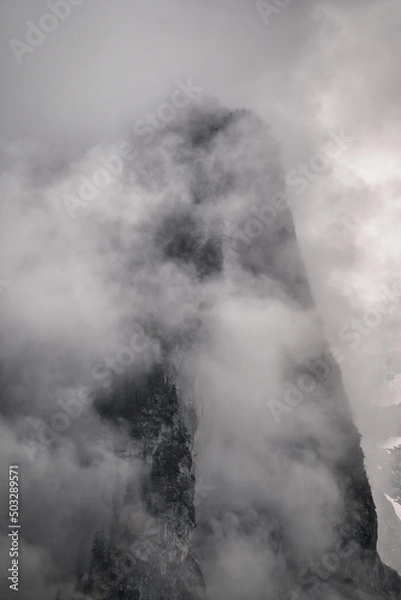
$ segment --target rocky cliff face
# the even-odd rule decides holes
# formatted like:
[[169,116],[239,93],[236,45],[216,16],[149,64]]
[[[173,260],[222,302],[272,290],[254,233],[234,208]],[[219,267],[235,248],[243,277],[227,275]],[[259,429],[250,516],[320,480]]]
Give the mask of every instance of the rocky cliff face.
[[[156,259],[175,268],[198,285],[213,291],[201,299],[196,317],[184,315],[171,327],[148,321],[144,326],[162,348],[161,357],[150,367],[122,375],[107,394],[98,393],[95,406],[99,416],[125,435],[126,444],[114,451],[141,464],[140,476],[119,494],[111,536],[99,532],[94,540],[90,566],[81,590],[85,597],[107,600],[193,600],[200,598],[242,600],[321,598],[333,600],[394,600],[401,597],[401,581],[396,573],[382,563],[377,553],[377,519],[360,443],[335,359],[328,353],[297,244],[290,211],[282,202],[283,185],[281,172],[271,167],[276,154],[268,133],[263,133],[266,155],[259,146],[261,123],[252,115],[205,109],[191,114],[164,133],[173,143],[172,161],[179,172],[181,164],[187,164],[186,202],[174,201],[153,230],[152,242]],[[227,407],[221,427],[214,426],[215,402],[197,411],[195,406],[200,400],[193,388],[180,385],[182,357],[201,340],[203,350],[214,337],[216,318],[208,313],[214,301],[213,287],[224,278],[231,279],[235,295],[242,296],[258,286],[255,296],[261,305],[275,302],[289,307],[289,315],[307,314],[312,324],[302,335],[313,338],[306,352],[283,350],[284,359],[277,367],[281,391],[269,392],[259,417],[247,420],[246,403]],[[163,181],[156,143],[152,170],[137,167],[143,186],[155,190],[151,171]],[[198,427],[202,429],[199,457],[194,462],[194,441]],[[202,412],[205,423],[197,422],[196,412]],[[245,419],[229,423],[238,412]],[[274,330],[266,345],[273,344]],[[248,412],[256,410],[250,401]],[[215,218],[220,203],[220,219]],[[194,495],[198,478],[197,502]]]
[[[85,586],[85,591],[97,597],[110,599],[161,598],[179,599],[184,598],[202,598],[203,579],[198,565],[191,551],[191,539],[195,524],[194,497],[195,480],[192,470],[192,446],[193,434],[182,414],[176,388],[165,370],[165,365],[156,365],[148,374],[130,378],[117,389],[112,404],[109,398],[100,398],[96,405],[102,417],[111,420],[118,427],[125,427],[132,444],[132,455],[141,460],[143,465],[141,477],[126,490],[118,507],[111,538],[97,539],[93,549],[89,578]],[[105,579],[104,573],[110,573],[110,577]],[[100,540],[101,552],[97,551]]]

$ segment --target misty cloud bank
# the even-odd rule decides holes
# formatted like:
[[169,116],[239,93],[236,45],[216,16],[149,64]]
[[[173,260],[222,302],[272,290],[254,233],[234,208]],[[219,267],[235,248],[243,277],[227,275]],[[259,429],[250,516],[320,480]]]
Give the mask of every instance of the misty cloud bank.
[[[1,69],[8,93],[2,100],[0,252],[1,260],[0,328],[2,482],[6,481],[7,464],[21,465],[21,597],[53,599],[60,584],[71,590],[80,576],[85,577],[95,531],[113,529],[113,501],[142,477],[141,459],[123,454],[131,441],[123,423],[100,417],[99,399],[112,397],[125,380],[143,375],[167,357],[186,411],[197,407],[198,425],[194,443],[197,527],[193,543],[212,598],[268,597],[286,592],[289,572],[311,577],[308,569],[328,555],[334,575],[361,555],[338,543],[347,492],[341,488],[337,469],[348,452],[359,455],[358,426],[379,518],[379,547],[385,563],[400,570],[401,558],[393,552],[397,537],[387,523],[396,516],[383,494],[389,482],[378,443],[401,433],[399,412],[384,413],[378,406],[398,404],[398,395],[385,380],[378,357],[398,352],[399,282],[398,76],[400,8],[396,1],[288,3],[267,20],[253,2],[137,2],[83,2],[18,64],[8,40],[25,39],[26,19],[38,24],[47,9],[40,1],[3,5]],[[3,531],[0,547],[1,564],[8,564],[8,542]],[[323,356],[331,371],[326,377],[318,367]],[[350,406],[341,386],[340,367]],[[373,510],[367,498],[366,515]]]

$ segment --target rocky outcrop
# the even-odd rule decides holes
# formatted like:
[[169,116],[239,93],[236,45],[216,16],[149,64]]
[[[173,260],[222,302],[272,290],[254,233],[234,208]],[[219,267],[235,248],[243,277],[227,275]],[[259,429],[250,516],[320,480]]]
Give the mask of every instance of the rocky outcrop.
[[151,371],[123,382],[117,387],[112,403],[108,397],[98,399],[97,408],[101,417],[111,421],[118,427],[124,427],[132,444],[132,457],[142,460],[142,471],[140,479],[124,491],[111,537],[100,536],[94,541],[90,571],[84,590],[95,598],[131,600],[149,598],[184,600],[203,598],[204,582],[198,565],[191,552],[191,537],[195,525],[194,496],[195,480],[192,470],[192,432],[188,430],[180,405],[175,385],[165,371],[165,366],[157,364]]
[[[108,600],[197,600],[206,596],[212,600],[267,600],[313,598],[336,600],[395,600],[401,597],[401,584],[397,573],[384,565],[377,554],[377,523],[376,512],[364,465],[359,433],[356,429],[335,360],[327,357],[323,333],[316,344],[316,353],[307,364],[290,360],[282,376],[295,385],[301,376],[309,378],[309,391],[304,393],[301,404],[281,406],[280,427],[264,439],[258,464],[263,493],[253,497],[249,490],[223,476],[213,481],[195,515],[193,449],[196,421],[194,407],[180,394],[173,356],[197,335],[198,321],[169,337],[163,330],[159,335],[163,358],[146,371],[130,373],[116,381],[112,394],[96,398],[97,413],[124,434],[131,450],[125,458],[141,462],[141,477],[122,493],[112,538],[98,534],[93,546],[91,564],[83,592],[93,598]],[[163,217],[154,238],[154,248],[160,260],[171,261],[189,277],[199,282],[221,276],[226,252],[230,252],[245,281],[262,279],[268,283],[271,295],[299,310],[315,311],[289,208],[277,212],[275,219],[265,219],[259,235],[234,236],[243,215],[236,214],[226,250],[224,227],[209,227],[208,232],[200,225],[208,206],[234,189],[238,195],[257,197],[255,214],[262,214],[267,186],[282,190],[281,173],[256,180],[248,163],[238,168],[227,155],[227,164],[221,163],[224,150],[215,155],[221,136],[223,149],[236,143],[239,154],[247,136],[262,127],[259,121],[246,113],[203,110],[169,129],[178,138],[175,161],[192,160],[191,182],[192,206],[178,208]],[[224,548],[231,552],[235,545],[251,549],[257,563],[244,566],[244,588],[231,584],[223,567],[217,576],[215,568]],[[234,433],[225,440],[227,452],[241,453],[241,442]],[[304,479],[317,472],[316,492],[305,489]],[[309,539],[304,544],[303,519],[310,523]],[[330,366],[324,373],[313,367],[321,361]],[[315,522],[311,516],[311,504],[318,513]],[[250,455],[247,450],[242,454],[245,464]],[[326,485],[331,485],[332,493],[325,495]]]

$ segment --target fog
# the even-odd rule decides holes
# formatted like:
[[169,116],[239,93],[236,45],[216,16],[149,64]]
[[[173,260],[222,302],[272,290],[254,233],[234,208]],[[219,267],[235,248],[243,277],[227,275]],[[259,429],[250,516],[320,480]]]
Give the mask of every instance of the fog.
[[[360,431],[375,502],[381,506],[385,482],[377,468],[380,459],[379,444],[396,433],[398,423],[377,419],[376,405],[397,403],[399,399],[386,383],[378,357],[398,352],[397,340],[400,243],[398,233],[399,158],[399,39],[401,8],[396,0],[290,2],[269,17],[247,0],[134,0],[82,0],[30,51],[11,40],[28,43],[27,32],[50,8],[38,0],[2,1],[0,69],[5,90],[1,99],[0,317],[2,481],[6,479],[6,464],[21,464],[24,577],[32,585],[25,598],[53,598],[59,578],[72,581],[90,546],[95,529],[110,526],[110,505],[117,474],[121,485],[136,476],[136,467],[113,455],[109,432],[90,406],[97,388],[109,389],[110,367],[117,374],[152,364],[161,354],[159,338],[177,340],[177,363],[193,384],[201,415],[197,475],[211,484],[211,515],[233,495],[246,512],[254,504],[282,504],[289,515],[295,498],[303,508],[288,526],[306,559],[328,545],[338,505],[337,489],[329,473],[317,466],[309,455],[296,464],[277,451],[283,441],[296,440],[299,425],[318,432],[334,457],[342,443],[332,438],[314,407],[302,406],[280,424],[265,401],[282,397],[286,365],[304,365],[324,350],[323,334],[336,350],[355,422]],[[260,562],[265,530],[244,537],[234,524],[220,520],[213,534],[218,560],[205,566],[215,597],[241,598],[262,586],[266,577],[279,581],[284,566],[268,555],[269,574]],[[189,269],[162,259],[159,240],[192,212],[200,237],[225,237],[224,272],[203,278],[192,264]],[[290,241],[276,267],[281,276],[276,280],[263,270],[270,237],[282,227],[292,228],[288,201],[313,298],[302,286],[295,288],[296,274],[303,269],[296,244]],[[237,258],[245,222],[268,202],[276,216],[256,238],[256,250],[247,264]],[[61,402],[81,394],[85,408],[59,423]],[[211,145],[193,143],[204,122],[223,127]],[[251,589],[241,579],[247,566],[254,571]],[[230,110],[254,111],[240,114],[231,122]],[[309,538],[312,521],[319,538]],[[201,200],[193,209],[193,194]],[[135,348],[135,360],[125,350]]]

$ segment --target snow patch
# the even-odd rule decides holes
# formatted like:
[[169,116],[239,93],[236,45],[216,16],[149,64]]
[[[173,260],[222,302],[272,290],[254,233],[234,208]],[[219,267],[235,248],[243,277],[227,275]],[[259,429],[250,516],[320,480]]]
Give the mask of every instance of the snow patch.
[[386,440],[386,441],[381,444],[380,443],[380,448],[384,450],[393,449],[401,446],[401,437],[391,437]]
[[398,518],[401,520],[401,505],[395,500],[386,494],[384,494],[388,501],[390,501],[393,506],[395,512]]

